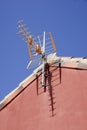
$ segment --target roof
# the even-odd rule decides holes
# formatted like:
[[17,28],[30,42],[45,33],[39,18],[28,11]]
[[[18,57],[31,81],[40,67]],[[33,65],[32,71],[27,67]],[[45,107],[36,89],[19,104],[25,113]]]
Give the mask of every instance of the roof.
[[[47,58],[47,62],[48,62],[50,66],[60,66],[65,68],[78,69],[87,70],[87,58],[84,57],[84,58],[67,57],[57,57],[55,53],[54,54],[50,54]],[[20,83],[16,89],[14,90],[3,99],[0,103],[0,110],[1,110],[9,103],[16,97],[30,84],[37,78],[35,77],[41,74],[42,65],[40,66],[36,69],[33,71],[33,73]]]

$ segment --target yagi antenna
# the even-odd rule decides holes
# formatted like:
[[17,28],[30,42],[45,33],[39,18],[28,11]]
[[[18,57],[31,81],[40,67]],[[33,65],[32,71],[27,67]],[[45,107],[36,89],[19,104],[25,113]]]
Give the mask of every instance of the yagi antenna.
[[18,28],[19,32],[18,33],[25,41],[26,42],[27,42],[29,57],[30,57],[30,61],[27,66],[27,70],[28,69],[31,67],[33,67],[34,68],[40,66],[38,65],[42,65],[42,86],[46,86],[45,81],[45,69],[47,62],[47,58],[50,54],[55,53],[56,53],[56,46],[54,42],[54,40],[52,34],[53,33],[48,33],[44,32],[43,35],[37,36],[39,37],[34,38],[30,32],[28,32],[28,29],[27,29],[25,24],[24,24],[22,20],[18,22]]

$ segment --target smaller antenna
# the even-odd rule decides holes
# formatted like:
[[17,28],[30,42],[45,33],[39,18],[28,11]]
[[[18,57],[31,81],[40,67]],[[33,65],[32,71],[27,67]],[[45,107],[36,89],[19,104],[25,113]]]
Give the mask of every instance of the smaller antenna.
[[55,45],[53,37],[51,31],[50,33],[50,39],[51,39],[54,50],[55,53],[56,51],[56,45]]

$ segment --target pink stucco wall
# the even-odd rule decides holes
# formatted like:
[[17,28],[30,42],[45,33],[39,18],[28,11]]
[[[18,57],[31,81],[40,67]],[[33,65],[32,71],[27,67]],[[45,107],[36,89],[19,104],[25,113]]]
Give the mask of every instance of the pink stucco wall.
[[4,108],[0,111],[0,130],[87,130],[87,70],[80,70],[64,68],[58,69],[60,68],[52,67],[50,72],[50,69],[49,72],[51,76],[47,81],[49,85],[49,87],[48,85],[45,91],[40,82],[41,80],[41,76],[39,76],[39,78],[34,81],[24,90],[14,99]]

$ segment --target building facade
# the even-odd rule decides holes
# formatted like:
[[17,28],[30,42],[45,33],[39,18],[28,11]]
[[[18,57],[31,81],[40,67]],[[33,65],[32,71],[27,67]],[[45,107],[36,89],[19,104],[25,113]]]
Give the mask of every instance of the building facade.
[[5,97],[0,103],[0,130],[87,130],[87,59],[79,58],[65,57],[61,57],[61,60],[59,59],[58,58],[54,64],[49,66],[46,71],[47,74],[46,79],[46,87],[42,87],[41,84],[41,72],[38,68],[36,73],[37,74],[33,73],[27,78],[22,82],[19,85],[14,91]]

